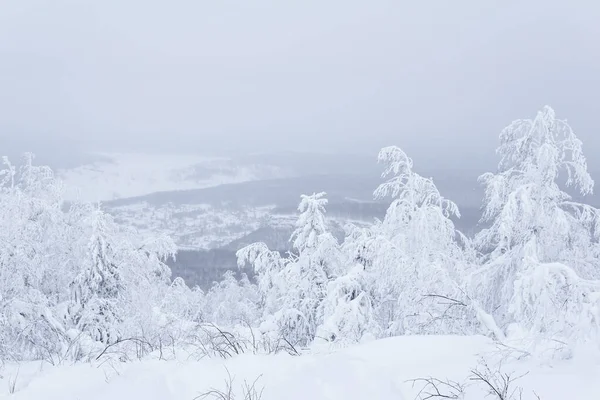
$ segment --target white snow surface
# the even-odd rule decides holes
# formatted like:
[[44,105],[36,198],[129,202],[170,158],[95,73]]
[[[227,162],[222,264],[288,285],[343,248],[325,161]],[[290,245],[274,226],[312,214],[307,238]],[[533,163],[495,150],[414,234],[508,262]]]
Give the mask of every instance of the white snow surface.
[[[255,381],[257,389],[264,389],[261,400],[304,400],[308,399],[347,400],[411,400],[417,398],[421,386],[410,381],[423,376],[462,381],[467,378],[471,369],[476,367],[479,357],[492,354],[496,348],[489,339],[482,337],[426,336],[409,336],[380,340],[336,351],[323,350],[297,357],[286,355],[243,355],[228,359],[206,359],[192,361],[185,357],[169,361],[152,359],[127,363],[82,364],[56,367],[34,363],[23,364],[19,366],[7,364],[0,369],[0,398],[19,400],[129,400],[133,399],[156,400],[191,400],[211,389],[224,389],[228,371],[234,379],[234,396],[242,398],[241,387],[245,380],[250,384]],[[535,392],[541,400],[600,399],[600,363],[596,360],[578,361],[570,360],[547,366],[531,361],[522,361],[503,364],[503,371],[526,375],[514,383],[523,388],[522,400],[537,399]],[[476,386],[468,388],[466,400],[481,400],[487,398],[485,392]],[[8,394],[10,382],[16,378],[15,394]]]
[[57,175],[64,182],[66,191],[65,196],[67,200],[75,200],[97,202],[139,196],[164,191],[198,189],[233,183],[237,183],[280,176],[283,172],[274,166],[247,164],[240,165],[227,158],[204,157],[192,155],[145,154],[128,153],[101,153],[107,161],[100,161],[68,169],[57,170]]

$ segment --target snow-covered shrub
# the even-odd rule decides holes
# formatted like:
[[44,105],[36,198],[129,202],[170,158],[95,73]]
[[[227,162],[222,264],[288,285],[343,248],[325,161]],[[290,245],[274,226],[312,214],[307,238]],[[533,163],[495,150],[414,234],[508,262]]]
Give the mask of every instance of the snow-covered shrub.
[[182,278],[176,277],[172,282],[165,294],[160,309],[162,313],[174,319],[179,319],[196,323],[201,322],[205,319],[204,312],[206,297],[199,287],[190,289]]
[[366,277],[364,266],[358,264],[346,274],[335,279],[328,284],[327,295],[323,303],[324,321],[317,333],[317,338],[342,345],[359,342],[363,340],[377,336],[378,329],[373,316],[373,302]]
[[271,315],[280,308],[280,297],[285,290],[286,285],[282,275],[285,268],[289,260],[281,256],[279,252],[269,250],[265,243],[259,242],[249,245],[237,251],[236,255],[239,268],[243,268],[247,264],[251,265],[256,273],[257,285],[260,297],[259,307],[262,311],[262,317]]
[[240,280],[236,279],[235,275],[233,271],[227,271],[224,275],[223,280],[213,285],[206,295],[205,302],[205,316],[206,320],[223,327],[232,328],[239,324],[254,326],[259,318],[259,308],[260,296],[257,287],[248,280],[247,276],[243,274]]

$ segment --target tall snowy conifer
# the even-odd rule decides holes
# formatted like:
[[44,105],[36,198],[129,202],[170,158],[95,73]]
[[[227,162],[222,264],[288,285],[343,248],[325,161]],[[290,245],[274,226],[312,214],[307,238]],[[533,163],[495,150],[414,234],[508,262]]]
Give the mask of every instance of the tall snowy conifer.
[[298,210],[300,214],[296,224],[296,229],[292,235],[293,248],[297,253],[295,259],[289,263],[285,271],[286,280],[290,286],[284,302],[284,309],[288,310],[290,317],[287,321],[290,330],[294,332],[293,336],[300,342],[308,343],[314,339],[318,327],[323,321],[322,303],[327,293],[327,285],[333,275],[338,272],[338,243],[328,231],[325,218],[325,208],[327,201],[324,193],[315,193],[311,195],[302,195]]
[[291,238],[293,254],[286,258],[280,257],[279,253],[271,251],[262,243],[255,243],[240,250],[237,254],[240,266],[250,261],[258,275],[258,287],[264,299],[265,310],[263,328],[272,331],[276,331],[293,344],[306,345],[314,340],[318,326],[323,322],[323,301],[327,292],[327,285],[334,275],[340,273],[339,245],[333,236],[328,232],[325,217],[325,207],[327,203],[324,193],[309,195],[302,195],[298,210],[300,214]]
[[78,328],[91,334],[95,339],[107,343],[118,339],[117,331],[120,320],[118,307],[124,289],[124,285],[118,263],[116,250],[111,240],[113,225],[112,218],[97,207],[90,215],[91,235],[88,246],[88,262],[72,284],[72,292],[74,305],[73,310],[74,318]]

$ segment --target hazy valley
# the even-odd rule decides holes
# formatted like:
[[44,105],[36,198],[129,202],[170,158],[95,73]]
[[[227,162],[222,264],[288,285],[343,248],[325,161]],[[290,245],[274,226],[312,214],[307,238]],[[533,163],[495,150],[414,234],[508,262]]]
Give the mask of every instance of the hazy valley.
[[[296,208],[301,195],[325,191],[329,200],[327,214],[329,227],[340,240],[344,237],[344,228],[348,223],[367,225],[384,217],[388,204],[385,200],[374,201],[373,190],[381,183],[380,170],[374,157],[363,155],[289,153],[213,158],[186,155],[180,156],[149,154],[104,154],[87,156],[96,161],[58,170],[58,174],[65,182],[68,198],[97,201],[122,224],[136,228],[141,235],[152,235],[161,232],[173,238],[180,249],[177,258],[169,261],[174,277],[181,275],[189,286],[197,285],[205,289],[220,279],[226,270],[238,271],[235,254],[243,246],[256,242],[264,242],[272,249],[285,253],[291,249],[290,238],[297,216]],[[458,171],[430,171],[443,194],[459,204],[462,218],[455,218],[456,227],[467,233],[473,233],[480,217],[479,204],[482,192],[470,174],[465,175]]]

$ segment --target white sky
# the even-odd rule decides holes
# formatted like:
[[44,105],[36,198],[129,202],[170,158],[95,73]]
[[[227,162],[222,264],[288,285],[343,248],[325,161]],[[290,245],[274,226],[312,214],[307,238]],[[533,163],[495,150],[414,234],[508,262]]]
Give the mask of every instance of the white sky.
[[397,144],[416,158],[446,165],[474,166],[492,159],[499,131],[513,119],[533,116],[545,103],[553,106],[560,117],[567,118],[585,144],[589,158],[600,150],[598,135],[600,108],[600,4],[595,0],[523,1],[474,0],[470,1],[258,0],[251,1],[161,0],[0,0],[0,144],[43,145],[45,149],[76,144],[99,149],[214,151],[275,151],[282,150],[375,151],[382,145]]

